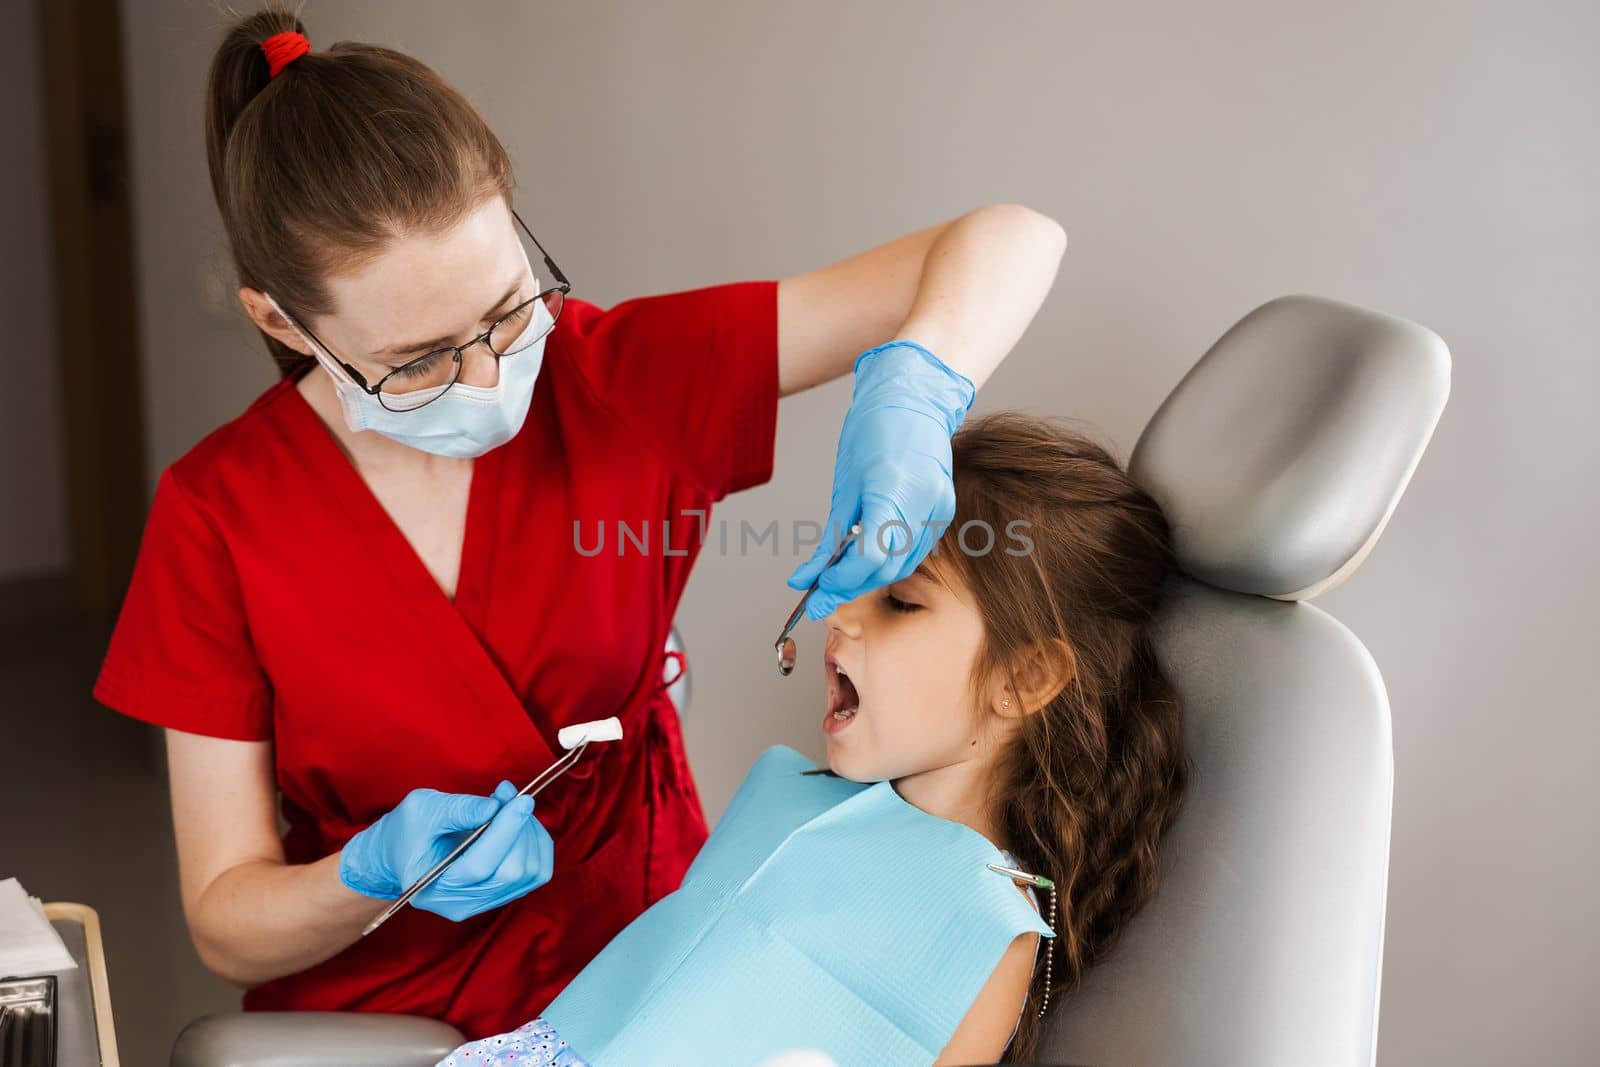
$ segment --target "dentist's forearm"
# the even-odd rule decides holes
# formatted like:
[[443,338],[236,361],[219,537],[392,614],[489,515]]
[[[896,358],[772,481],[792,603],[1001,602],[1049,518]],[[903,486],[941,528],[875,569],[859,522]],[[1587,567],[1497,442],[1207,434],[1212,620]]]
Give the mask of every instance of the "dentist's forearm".
[[338,875],[339,853],[314,863],[298,866],[262,860],[244,863],[217,876],[195,902],[188,917],[190,930],[202,962],[214,973],[235,985],[248,986],[299,971],[328,959],[356,941],[363,927],[386,907],[386,902],[361,895],[345,887]]
[[1055,220],[1016,204],[997,204],[975,210],[948,225],[929,248],[910,311],[894,338],[918,342],[980,387],[1019,340],[1049,292],[1068,241],[1065,231]]

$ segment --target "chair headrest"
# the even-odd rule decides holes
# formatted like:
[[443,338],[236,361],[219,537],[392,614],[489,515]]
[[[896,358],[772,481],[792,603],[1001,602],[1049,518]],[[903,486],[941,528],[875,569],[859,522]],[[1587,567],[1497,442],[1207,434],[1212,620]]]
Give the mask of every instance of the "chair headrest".
[[1178,557],[1188,574],[1216,587],[1282,599],[1308,599],[1344,581],[1375,543],[1420,459],[1448,396],[1451,358],[1441,337],[1419,324],[1359,306],[1306,294],[1275,299],[1250,312],[1213,344],[1157,410],[1130,456],[1129,473],[1159,501],[1170,520]]

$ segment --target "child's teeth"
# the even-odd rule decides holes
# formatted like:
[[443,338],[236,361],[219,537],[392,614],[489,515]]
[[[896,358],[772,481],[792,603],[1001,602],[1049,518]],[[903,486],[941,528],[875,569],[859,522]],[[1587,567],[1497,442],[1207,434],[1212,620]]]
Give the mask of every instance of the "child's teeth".
[[850,707],[848,708],[842,708],[834,712],[834,718],[840,720],[844,720],[854,716],[857,711],[857,707]]

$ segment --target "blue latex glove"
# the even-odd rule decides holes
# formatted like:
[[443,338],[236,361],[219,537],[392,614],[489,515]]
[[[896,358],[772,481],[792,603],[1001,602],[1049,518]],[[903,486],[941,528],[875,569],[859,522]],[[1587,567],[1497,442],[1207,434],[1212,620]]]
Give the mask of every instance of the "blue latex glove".
[[533,798],[519,797],[510,782],[502,781],[491,797],[444,793],[429,789],[412,790],[396,807],[356,835],[344,846],[339,867],[340,881],[356,892],[380,899],[394,900],[484,822],[493,819],[489,829],[428,887],[411,899],[410,904],[456,921],[501,906],[548,882],[553,869],[553,842],[545,828],[532,816]]
[[[914,341],[893,341],[864,352],[855,362],[855,389],[839,438],[829,515],[821,543],[810,560],[795,570],[787,585],[804,590],[822,573],[818,589],[807,604],[807,616],[820,620],[840,604],[908,576],[927,555],[955,512],[950,439],[962,422],[975,397],[975,385]],[[834,566],[823,571],[838,542],[859,521],[863,532]]]

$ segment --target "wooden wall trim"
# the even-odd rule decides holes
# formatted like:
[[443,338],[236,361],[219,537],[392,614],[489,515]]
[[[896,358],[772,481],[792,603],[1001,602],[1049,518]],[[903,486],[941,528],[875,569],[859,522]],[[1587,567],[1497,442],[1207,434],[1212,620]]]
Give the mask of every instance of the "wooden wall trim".
[[73,597],[78,610],[89,618],[104,619],[116,614],[132,570],[147,507],[142,386],[123,62],[118,0],[39,0],[45,142],[54,260],[56,339],[62,386],[62,413]]

